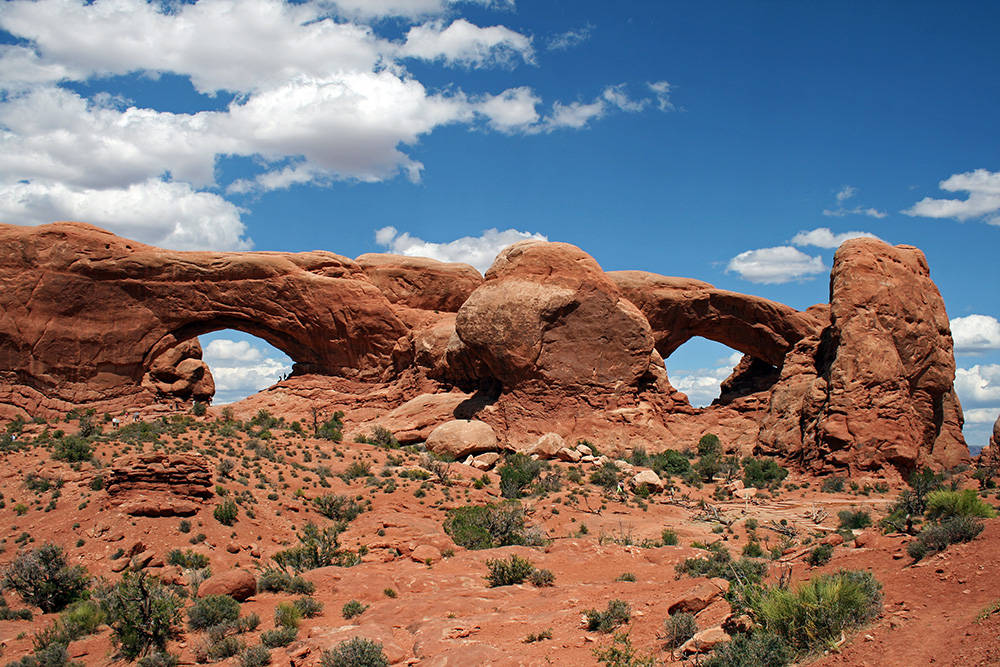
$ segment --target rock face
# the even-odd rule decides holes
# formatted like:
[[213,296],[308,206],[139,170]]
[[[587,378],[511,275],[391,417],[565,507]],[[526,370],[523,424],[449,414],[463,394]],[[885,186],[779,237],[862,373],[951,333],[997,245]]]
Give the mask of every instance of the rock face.
[[[267,340],[295,360],[292,377],[240,404],[245,412],[264,408],[309,423],[312,411],[344,410],[347,426],[362,429],[384,422],[406,442],[420,442],[452,419],[469,420],[496,435],[485,447],[524,451],[547,437],[544,456],[581,457],[578,441],[589,438],[604,451],[690,447],[707,431],[720,435],[729,452],[769,452],[818,470],[941,467],[969,460],[961,433],[962,411],[953,388],[955,365],[947,314],[922,252],[865,238],[845,242],[835,255],[829,302],[801,311],[760,298],[720,290],[704,282],[634,271],[605,273],[593,258],[572,245],[527,240],[504,249],[484,277],[467,265],[388,255],[363,255],[355,261],[329,252],[287,253],[172,252],[146,246],[79,222],[37,227],[0,226],[0,412],[0,416],[57,416],[81,404],[111,413],[168,398],[206,400],[215,388],[195,337],[219,329],[235,328]],[[714,406],[696,410],[669,384],[663,360],[695,335],[715,340],[744,353]],[[163,464],[138,462],[122,468],[108,490],[146,484],[194,490],[200,483],[125,470]],[[441,446],[457,457],[471,452],[459,441]],[[156,511],[155,503],[136,499],[138,511]]]
[[187,499],[205,500],[212,497],[212,468],[210,462],[204,456],[187,454],[166,454],[161,451],[122,457],[114,462],[105,487],[110,496],[120,497],[137,493],[164,493]]

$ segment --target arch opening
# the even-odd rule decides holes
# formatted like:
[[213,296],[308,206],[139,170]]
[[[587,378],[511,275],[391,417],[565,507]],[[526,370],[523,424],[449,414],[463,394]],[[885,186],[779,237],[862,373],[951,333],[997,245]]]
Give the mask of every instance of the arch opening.
[[675,349],[664,361],[669,381],[674,388],[686,394],[691,405],[697,409],[717,404],[726,404],[738,397],[770,389],[780,377],[780,369],[759,359],[752,357],[718,342],[699,337],[693,337]]
[[214,405],[233,403],[270,387],[289,376],[294,362],[289,356],[263,339],[241,331],[230,329],[222,329],[198,336],[202,349],[202,360],[207,364],[215,383]]

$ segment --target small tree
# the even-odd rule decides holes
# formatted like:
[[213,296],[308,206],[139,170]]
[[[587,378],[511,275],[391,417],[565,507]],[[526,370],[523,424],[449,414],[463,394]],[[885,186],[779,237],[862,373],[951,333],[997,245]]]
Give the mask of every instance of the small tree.
[[104,585],[98,589],[96,596],[105,615],[106,621],[112,630],[112,642],[116,648],[118,657],[132,661],[153,651],[165,652],[167,642],[180,634],[181,612],[183,600],[157,580],[149,580],[144,570],[137,573],[126,572],[118,583],[113,586]]
[[68,565],[61,547],[50,543],[30,551],[19,553],[12,563],[4,570],[0,585],[1,590],[13,590],[27,603],[37,606],[45,613],[59,611],[82,596],[88,587],[90,580],[84,567]]

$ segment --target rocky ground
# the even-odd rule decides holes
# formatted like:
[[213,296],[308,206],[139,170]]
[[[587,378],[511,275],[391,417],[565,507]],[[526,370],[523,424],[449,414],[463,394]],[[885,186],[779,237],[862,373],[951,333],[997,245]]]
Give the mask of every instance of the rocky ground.
[[[500,501],[497,468],[484,471],[464,464],[433,462],[416,448],[390,449],[357,441],[349,423],[341,443],[311,437],[312,423],[297,432],[291,423],[246,425],[225,420],[215,407],[206,416],[145,412],[146,432],[128,422],[117,430],[95,416],[104,433],[95,440],[94,460],[74,463],[53,459],[56,429],[75,434],[81,426],[77,420],[25,425],[16,450],[3,453],[0,462],[0,566],[10,563],[20,551],[53,542],[94,577],[115,581],[126,568],[142,568],[190,594],[200,574],[166,562],[175,548],[205,555],[216,576],[241,568],[260,576],[275,554],[294,545],[305,524],[330,525],[313,500],[330,494],[357,502],[364,509],[340,535],[340,547],[362,555],[354,567],[326,567],[305,572],[324,611],[302,622],[295,642],[271,651],[273,665],[317,665],[322,651],[356,635],[381,642],[392,665],[597,665],[594,651],[609,646],[611,635],[585,629],[583,614],[619,598],[631,608],[631,620],[621,627],[641,655],[653,655],[663,665],[695,664],[696,659],[663,649],[662,627],[669,610],[679,604],[696,611],[699,630],[717,628],[731,613],[715,582],[676,575],[675,564],[704,552],[695,546],[722,540],[736,557],[755,537],[767,553],[772,551],[771,576],[790,570],[793,582],[843,568],[871,570],[885,588],[884,616],[843,643],[835,653],[815,656],[810,664],[906,667],[917,665],[990,665],[1000,663],[1000,614],[989,613],[999,603],[1000,520],[988,520],[980,538],[914,564],[906,554],[906,537],[864,529],[836,546],[829,564],[811,568],[804,560],[820,541],[837,543],[838,510],[865,509],[877,520],[900,488],[899,479],[846,479],[842,491],[795,471],[772,490],[747,499],[725,498],[714,483],[696,488],[673,478],[674,489],[645,497],[588,482],[600,462],[549,462],[560,483],[521,499],[530,524],[546,537],[545,546],[468,550],[456,544],[444,528],[449,509]],[[554,575],[552,586],[487,586],[488,560],[520,556]],[[35,610],[32,620],[0,620],[4,663],[32,653],[33,635],[57,618]],[[274,608],[297,595],[259,591],[242,604],[243,614],[258,613],[261,626],[241,637],[249,646],[258,643],[261,632],[274,628]],[[88,667],[111,664],[110,630],[104,628],[69,645],[70,658]],[[196,664],[208,638],[189,629],[170,649],[186,664]],[[213,511],[228,498],[237,500],[238,514],[231,526],[217,520]],[[342,607],[353,599],[368,607],[362,614],[345,620]],[[11,609],[25,606],[10,590],[5,595]],[[664,530],[672,531],[677,543],[664,545]],[[624,479],[644,469],[635,465],[622,473]],[[612,459],[629,453],[605,451]]]

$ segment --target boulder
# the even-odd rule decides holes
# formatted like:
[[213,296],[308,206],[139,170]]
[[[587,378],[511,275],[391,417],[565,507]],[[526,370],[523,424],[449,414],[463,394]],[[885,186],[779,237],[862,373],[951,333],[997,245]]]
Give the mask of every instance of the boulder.
[[432,564],[442,559],[442,553],[438,548],[427,544],[421,544],[411,551],[410,557],[414,562]]
[[651,491],[657,492],[662,491],[664,487],[664,483],[654,471],[650,470],[643,470],[633,476],[629,482],[631,488],[636,489],[644,485]]
[[540,459],[547,460],[555,458],[559,450],[564,449],[565,445],[562,437],[555,433],[547,433],[531,444],[519,450],[529,456],[536,457]]
[[482,421],[464,420],[454,420],[440,425],[433,430],[425,443],[428,450],[440,455],[447,455],[456,459],[472,454],[495,451],[499,448],[496,435],[492,427]]
[[571,449],[567,447],[564,447],[556,452],[556,457],[560,460],[566,462],[575,463],[581,461],[582,455],[577,449]]
[[681,654],[705,653],[709,652],[719,645],[731,641],[731,637],[720,627],[713,627],[698,632],[678,649]]
[[728,591],[729,582],[723,579],[709,579],[698,584],[691,588],[668,606],[668,616],[677,613],[689,613],[696,614],[709,606],[713,602]]
[[223,572],[213,575],[201,583],[198,588],[198,597],[220,594],[229,596],[240,602],[245,601],[256,594],[256,581],[253,574],[242,569]]

